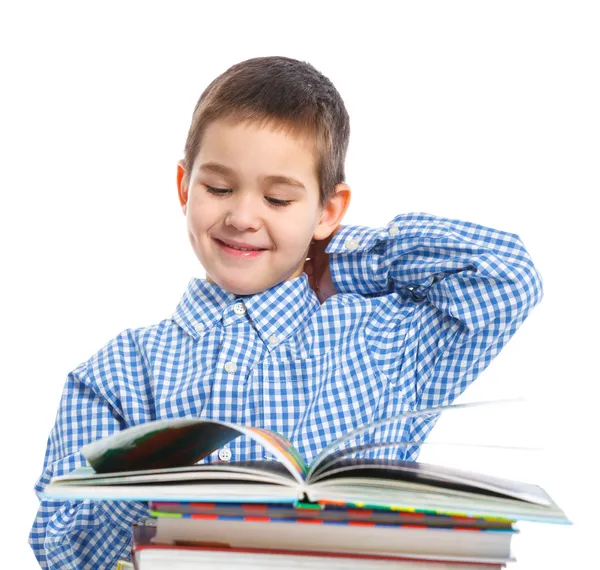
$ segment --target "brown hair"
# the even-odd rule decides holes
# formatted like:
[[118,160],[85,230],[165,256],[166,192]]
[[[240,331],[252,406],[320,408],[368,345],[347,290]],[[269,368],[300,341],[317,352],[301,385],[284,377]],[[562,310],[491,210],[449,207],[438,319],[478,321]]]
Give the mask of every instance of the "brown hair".
[[187,181],[195,159],[199,152],[203,135],[209,123],[218,119],[228,120],[234,123],[249,122],[279,130],[283,128],[293,136],[303,136],[314,142],[314,148],[321,203],[325,203],[333,194],[335,185],[345,181],[345,161],[350,133],[349,118],[343,100],[331,81],[308,63],[280,56],[250,58],[232,66],[212,81],[204,91],[196,105],[185,145],[184,163]]

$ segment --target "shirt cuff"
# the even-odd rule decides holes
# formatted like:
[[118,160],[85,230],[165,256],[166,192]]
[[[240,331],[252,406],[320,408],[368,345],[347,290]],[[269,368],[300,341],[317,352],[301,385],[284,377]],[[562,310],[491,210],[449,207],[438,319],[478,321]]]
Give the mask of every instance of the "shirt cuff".
[[326,249],[330,262],[330,269],[333,283],[339,292],[346,293],[369,294],[388,292],[392,290],[392,285],[389,281],[384,253],[386,241],[398,235],[399,231],[397,226],[393,222],[383,228],[372,228],[361,226],[342,226],[334,236]]

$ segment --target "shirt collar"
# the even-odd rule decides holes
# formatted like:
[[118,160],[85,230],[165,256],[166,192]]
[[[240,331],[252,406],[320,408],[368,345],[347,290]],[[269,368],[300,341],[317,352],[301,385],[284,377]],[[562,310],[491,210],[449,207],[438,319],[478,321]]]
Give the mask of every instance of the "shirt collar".
[[187,288],[174,313],[171,318],[190,335],[197,340],[214,325],[221,320],[223,312],[235,299],[235,295],[225,291],[218,286],[203,279],[193,278],[188,284]]
[[[237,319],[249,319],[264,343],[273,348],[290,336],[296,329],[303,325],[314,312],[319,309],[320,303],[316,295],[309,286],[306,273],[298,277],[278,284],[271,288],[253,295],[241,296],[226,292],[217,285],[202,279],[195,278],[191,279],[185,292],[173,315],[172,319],[197,341],[220,321],[226,327]],[[240,310],[241,303],[245,310]]]

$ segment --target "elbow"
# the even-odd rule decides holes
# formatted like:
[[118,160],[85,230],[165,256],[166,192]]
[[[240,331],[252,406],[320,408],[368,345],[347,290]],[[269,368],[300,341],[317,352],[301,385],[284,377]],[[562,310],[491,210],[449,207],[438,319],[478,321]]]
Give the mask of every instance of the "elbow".
[[535,306],[541,302],[544,292],[542,279],[540,275],[532,265],[525,270],[522,270],[513,272],[512,278],[505,282],[504,293],[499,297],[504,300],[496,306],[496,310],[491,322],[497,327],[501,329],[511,329],[516,330],[527,317]]
[[511,280],[516,291],[516,297],[520,301],[521,309],[527,314],[534,307],[541,302],[544,294],[543,280],[541,275],[533,263],[532,259],[519,236],[514,235],[514,253],[511,260]]
[[518,280],[516,281],[517,289],[515,297],[518,301],[518,312],[523,312],[525,317],[534,307],[540,303],[544,295],[544,290],[542,277],[533,264],[529,263],[524,270],[518,274]]
[[500,330],[514,329],[520,325],[543,297],[543,285],[541,277],[532,265],[531,268],[507,271],[502,276],[496,275],[491,278],[480,281],[472,287],[473,295],[471,299],[472,303],[467,311],[450,311],[451,316],[455,317],[466,327],[471,335],[486,330],[499,334]]

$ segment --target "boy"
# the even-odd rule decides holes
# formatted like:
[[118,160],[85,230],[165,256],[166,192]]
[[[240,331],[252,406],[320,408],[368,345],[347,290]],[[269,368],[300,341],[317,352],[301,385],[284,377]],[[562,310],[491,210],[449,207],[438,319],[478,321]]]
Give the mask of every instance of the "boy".
[[[124,331],[68,376],[36,491],[41,491],[50,478],[83,465],[79,447],[122,428],[156,419],[180,416],[199,416],[272,429],[286,436],[309,461],[331,440],[365,423],[413,409],[451,403],[486,367],[542,297],[541,279],[517,236],[472,224],[423,214],[400,214],[383,230],[339,225],[350,201],[350,189],[344,182],[344,164],[349,136],[349,119],[342,100],[332,83],[309,64],[283,57],[250,58],[230,68],[207,87],[196,106],[177,178],[178,192],[193,249],[206,272],[206,280],[192,279],[173,315],[152,327]],[[64,570],[113,568],[118,559],[128,557],[131,523],[147,514],[144,504],[42,501],[29,540],[41,567]],[[436,421],[414,418],[384,430],[381,440],[423,442]],[[208,457],[208,462],[265,458],[259,446],[240,438]],[[380,455],[416,460],[418,444],[400,449],[380,449]]]

